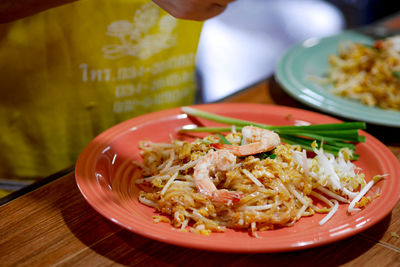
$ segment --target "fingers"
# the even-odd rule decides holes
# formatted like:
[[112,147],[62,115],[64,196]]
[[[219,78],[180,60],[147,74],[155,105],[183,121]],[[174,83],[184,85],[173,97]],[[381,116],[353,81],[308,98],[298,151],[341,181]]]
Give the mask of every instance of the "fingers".
[[210,6],[209,5],[207,12],[203,12],[197,21],[198,20],[205,20],[216,16],[220,14],[226,9],[227,5],[214,4]]
[[229,3],[235,0],[154,0],[152,1],[158,5],[170,14],[175,17],[181,19],[193,20],[202,21],[213,17],[218,15],[224,11]]

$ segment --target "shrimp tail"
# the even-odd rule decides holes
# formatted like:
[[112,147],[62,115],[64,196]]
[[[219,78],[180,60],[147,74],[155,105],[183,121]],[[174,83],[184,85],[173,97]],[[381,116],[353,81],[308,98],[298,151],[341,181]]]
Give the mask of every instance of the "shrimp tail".
[[218,190],[213,192],[212,199],[217,202],[228,203],[234,203],[232,204],[238,203],[243,196],[243,194],[241,193],[224,190]]
[[210,144],[210,146],[216,149],[221,149],[232,150],[236,150],[237,148],[237,146],[230,145],[226,144],[217,143],[214,143]]
[[267,148],[269,149],[267,149],[263,148],[260,142],[256,142],[258,143],[253,143],[246,145],[239,146],[231,145],[216,143],[211,144],[212,147],[218,149],[227,150],[229,151],[233,154],[237,156],[245,156],[252,155],[263,152],[269,150],[273,148],[273,146]]
[[[223,150],[227,150],[231,152],[233,154],[237,156],[245,156],[254,154],[259,152],[254,152],[254,149],[248,149],[250,148],[249,145],[245,146],[240,146],[224,144],[216,143],[214,143],[210,145],[210,146],[216,149]],[[254,145],[256,144],[252,144],[250,145]]]

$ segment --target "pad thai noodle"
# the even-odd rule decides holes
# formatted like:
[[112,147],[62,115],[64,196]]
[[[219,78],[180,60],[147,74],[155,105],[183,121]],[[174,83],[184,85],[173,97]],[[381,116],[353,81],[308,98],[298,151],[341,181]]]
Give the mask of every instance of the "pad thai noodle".
[[170,143],[157,143],[145,140],[141,141],[139,145],[143,161],[134,163],[140,166],[142,177],[135,182],[141,189],[139,196],[140,202],[155,209],[160,215],[154,216],[155,221],[165,221],[182,230],[207,235],[213,232],[222,232],[229,228],[248,231],[252,236],[258,237],[257,232],[292,225],[303,217],[319,213],[326,214],[319,224],[323,224],[332,217],[337,210],[340,203],[346,203],[349,213],[364,207],[373,199],[364,195],[373,184],[382,177],[377,176],[368,184],[361,170],[350,161],[351,151],[343,148],[336,157],[328,153],[314,143],[314,153],[308,153],[298,146],[283,143],[275,132],[247,125],[239,132],[234,129],[225,136],[214,134],[197,139],[192,142],[172,139]]
[[385,109],[391,109],[400,111],[400,36],[397,36],[377,41],[372,45],[350,42],[345,42],[340,44],[338,54],[329,56],[329,63],[328,78],[324,81],[333,84],[333,93],[347,98],[354,99],[369,106],[376,106]]

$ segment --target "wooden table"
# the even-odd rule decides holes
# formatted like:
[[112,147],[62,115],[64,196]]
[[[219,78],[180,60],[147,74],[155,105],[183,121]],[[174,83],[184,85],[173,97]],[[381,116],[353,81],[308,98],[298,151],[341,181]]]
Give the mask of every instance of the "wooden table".
[[[0,207],[0,266],[45,266],[49,265],[72,266],[76,265],[85,266],[132,265],[147,266],[173,266],[177,265],[190,266],[246,266],[263,265],[274,266],[278,265],[291,266],[374,266],[379,265],[400,267],[400,204],[383,220],[368,230],[342,241],[316,248],[293,252],[270,254],[241,254],[210,252],[178,247],[154,241],[121,228],[96,212],[84,199],[77,188],[73,171],[59,177],[55,176],[48,179],[33,191],[24,194]],[[227,102],[249,102],[284,105],[309,109],[291,98],[270,78],[223,100]],[[368,126],[368,131],[384,142],[400,161],[400,148],[399,129],[386,129],[382,127]]]

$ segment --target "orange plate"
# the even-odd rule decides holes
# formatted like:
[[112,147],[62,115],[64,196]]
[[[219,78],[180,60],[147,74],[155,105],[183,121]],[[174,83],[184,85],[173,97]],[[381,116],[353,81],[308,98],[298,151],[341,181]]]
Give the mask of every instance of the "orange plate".
[[[181,126],[194,123],[177,108],[143,115],[121,123],[107,130],[98,136],[84,149],[76,164],[76,182],[82,194],[93,208],[110,220],[129,230],[152,239],[180,246],[207,250],[231,252],[279,252],[303,249],[323,245],[349,237],[370,227],[390,213],[399,199],[400,185],[400,164],[391,152],[375,138],[365,132],[361,133],[366,136],[366,143],[358,144],[356,152],[360,155],[360,159],[354,163],[364,170],[367,181],[377,174],[389,174],[386,178],[372,188],[375,193],[380,192],[381,196],[376,199],[364,209],[350,215],[346,213],[347,205],[340,205],[339,211],[328,222],[321,226],[317,223],[325,216],[320,214],[303,218],[293,226],[258,233],[261,238],[250,237],[247,232],[228,229],[225,233],[213,233],[207,236],[177,230],[167,223],[153,223],[154,210],[138,202],[138,189],[134,182],[135,165],[131,164],[131,160],[140,160],[138,140],[148,139],[155,142],[170,142],[170,135],[175,138],[188,138],[177,133]],[[227,103],[194,106],[200,109],[219,114],[272,125],[292,125],[297,119],[315,124],[341,122],[334,118],[308,111],[285,107],[254,104],[234,104]],[[216,123],[201,120],[206,125],[215,127]]]

